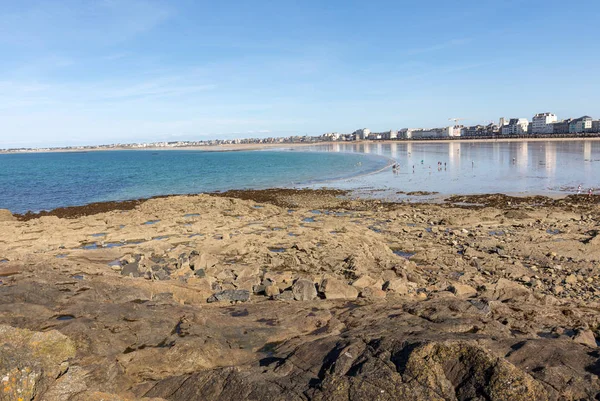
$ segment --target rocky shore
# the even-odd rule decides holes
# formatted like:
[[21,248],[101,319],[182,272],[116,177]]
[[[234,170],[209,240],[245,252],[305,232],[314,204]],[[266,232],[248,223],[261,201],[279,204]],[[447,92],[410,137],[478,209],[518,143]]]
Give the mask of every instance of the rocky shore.
[[456,196],[441,204],[386,203],[353,199],[343,191],[274,189],[171,197],[61,209],[49,213],[15,216],[0,210],[0,400],[365,400],[600,400],[600,350],[596,341],[600,333],[600,196],[571,196],[560,200],[541,197],[517,198],[502,195]]

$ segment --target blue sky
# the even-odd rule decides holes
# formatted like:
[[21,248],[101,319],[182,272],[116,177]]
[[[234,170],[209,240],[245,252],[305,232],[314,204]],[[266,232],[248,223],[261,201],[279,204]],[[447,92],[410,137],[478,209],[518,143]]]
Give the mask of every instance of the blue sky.
[[530,118],[537,112],[552,111],[562,118],[590,115],[600,119],[600,1],[479,0],[363,1],[320,0],[278,1],[161,1],[139,0],[52,1],[0,0],[0,148],[165,140],[180,140],[350,132],[363,126],[378,130],[447,125],[449,117],[463,117],[466,124],[486,123],[501,116]]

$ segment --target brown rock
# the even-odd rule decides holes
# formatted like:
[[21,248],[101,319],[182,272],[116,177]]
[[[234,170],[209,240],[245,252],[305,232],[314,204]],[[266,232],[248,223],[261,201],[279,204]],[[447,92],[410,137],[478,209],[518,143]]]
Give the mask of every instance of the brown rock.
[[366,287],[362,289],[360,293],[360,297],[369,300],[375,300],[384,299],[386,296],[386,292],[379,288],[375,287]]
[[468,285],[459,283],[454,283],[447,289],[450,291],[456,296],[459,297],[471,297],[477,295],[477,290],[474,288]]
[[355,280],[352,284],[352,286],[359,288],[363,288],[373,286],[376,284],[377,280],[376,280],[369,276],[365,275],[364,275]]
[[405,279],[396,278],[387,282],[384,286],[384,290],[391,291],[400,295],[406,295],[410,292],[412,288]]
[[578,330],[573,338],[573,341],[580,344],[586,345],[593,348],[596,348],[597,346],[596,340],[594,334],[591,330],[587,329],[580,329],[582,330]]
[[11,221],[17,220],[16,219],[9,210],[5,209],[0,209],[0,222]]
[[358,296],[358,290],[351,286],[340,280],[335,279],[331,278],[328,278],[323,280],[320,286],[320,291],[324,294],[326,299],[356,299]]
[[278,286],[274,285],[270,285],[265,287],[265,295],[269,297],[273,297],[280,294],[280,290]]

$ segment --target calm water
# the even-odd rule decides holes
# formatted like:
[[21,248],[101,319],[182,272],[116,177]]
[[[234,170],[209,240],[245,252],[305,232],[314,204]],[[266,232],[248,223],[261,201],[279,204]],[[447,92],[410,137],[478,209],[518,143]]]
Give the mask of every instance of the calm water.
[[[0,155],[0,207],[20,213],[30,210],[36,211],[100,201],[134,199],[164,194],[209,192],[237,188],[261,188],[289,186],[326,186],[363,191],[377,190],[374,195],[389,198],[404,198],[399,192],[426,191],[447,194],[503,193],[516,194],[562,194],[576,192],[578,184],[586,191],[591,187],[600,189],[600,141],[543,142],[470,142],[341,144],[318,145],[291,150],[226,152],[176,151],[117,151],[107,152],[22,154]],[[379,173],[366,175],[386,166],[391,158],[401,166],[396,175],[389,168]]]
[[261,188],[305,185],[373,172],[386,166],[390,160],[380,156],[365,154],[273,151],[208,152],[185,150],[170,150],[166,151],[110,151],[79,153],[0,154],[0,206],[18,214],[30,210],[37,211],[72,205],[79,205],[100,201],[143,198],[165,194],[208,192],[238,188]]
[[[311,147],[312,150],[335,152],[355,152],[387,156],[398,162],[400,169],[396,175],[390,170],[375,175],[350,179],[336,183],[336,187],[369,190],[378,189],[377,196],[399,198],[406,197],[398,192],[424,191],[437,192],[443,195],[490,193],[555,195],[576,192],[579,184],[586,193],[590,187],[595,188],[595,193],[600,193],[600,141],[497,142],[486,142],[394,143],[375,143],[366,145],[338,144]],[[438,162],[443,163],[439,169]]]

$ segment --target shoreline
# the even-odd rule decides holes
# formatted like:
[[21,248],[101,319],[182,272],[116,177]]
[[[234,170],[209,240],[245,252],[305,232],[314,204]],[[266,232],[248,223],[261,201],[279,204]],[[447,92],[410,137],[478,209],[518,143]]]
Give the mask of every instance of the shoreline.
[[267,203],[282,207],[291,206],[279,200],[285,196],[321,197],[326,196],[335,197],[348,203],[356,201],[372,205],[401,205],[405,204],[416,205],[463,206],[467,208],[479,208],[483,206],[492,206],[501,208],[505,206],[509,208],[513,205],[531,204],[538,206],[555,206],[567,203],[578,205],[589,205],[600,204],[600,195],[595,195],[591,197],[586,194],[545,195],[535,194],[506,194],[502,193],[486,194],[449,194],[445,195],[425,192],[411,195],[416,200],[384,201],[374,196],[378,191],[373,189],[365,192],[371,196],[357,196],[354,190],[347,190],[323,187],[318,189],[304,188],[235,189],[219,192],[160,195],[144,198],[116,201],[93,202],[88,204],[60,207],[47,211],[19,213],[11,214],[20,221],[26,221],[50,216],[71,219],[115,211],[126,211],[133,210],[145,203],[156,200],[174,198],[188,198],[205,195],[216,197],[229,197],[244,200],[250,200],[261,203]]
[[457,139],[411,139],[389,140],[369,140],[347,141],[325,141],[305,143],[282,143],[252,144],[238,144],[216,145],[171,147],[155,147],[133,148],[126,147],[104,148],[74,149],[68,149],[64,148],[37,150],[33,149],[29,150],[4,150],[0,151],[0,155],[5,154],[59,153],[83,153],[105,151],[172,151],[176,150],[189,151],[226,152],[245,151],[274,149],[299,148],[312,146],[337,145],[390,144],[439,143],[480,143],[515,142],[519,143],[528,142],[539,142],[600,141],[600,137],[540,138],[465,138],[461,137]]

